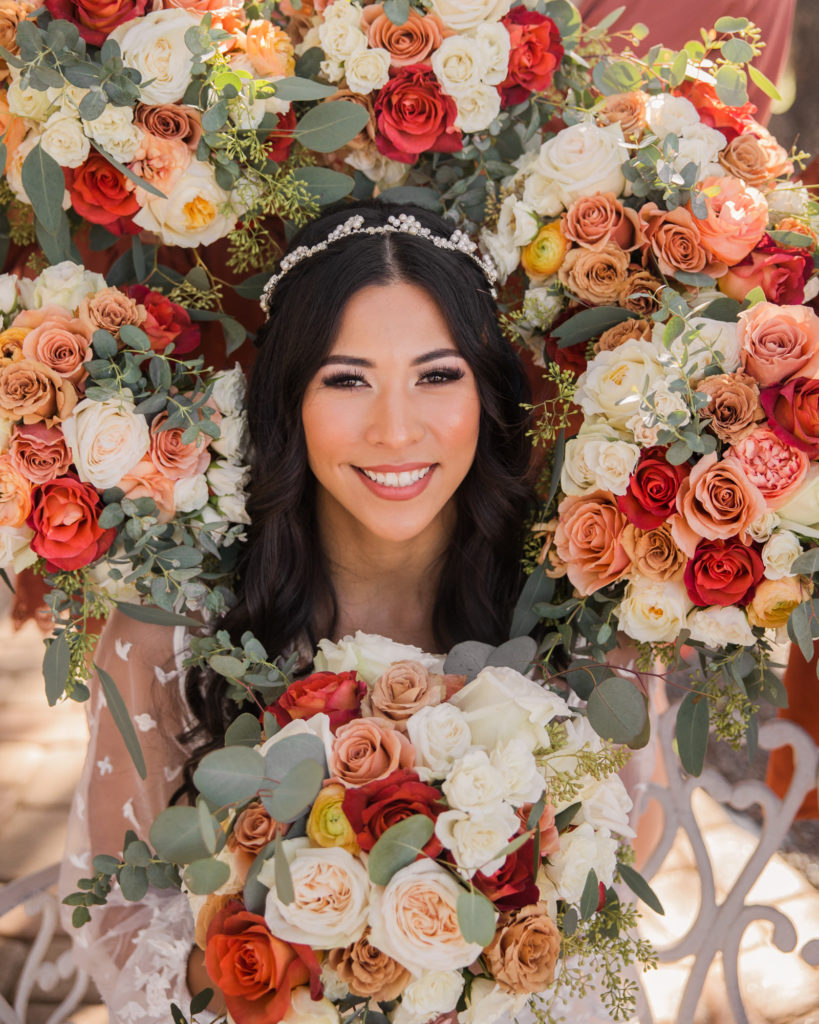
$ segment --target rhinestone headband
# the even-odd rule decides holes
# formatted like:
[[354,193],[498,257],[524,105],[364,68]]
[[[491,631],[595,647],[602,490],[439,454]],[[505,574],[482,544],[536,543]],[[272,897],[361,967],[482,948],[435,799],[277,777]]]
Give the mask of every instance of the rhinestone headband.
[[481,254],[477,246],[465,233],[457,228],[449,239],[436,234],[411,214],[389,215],[387,225],[366,226],[362,215],[354,215],[333,229],[324,240],[310,247],[300,246],[282,258],[278,272],[269,279],[263,291],[260,302],[263,311],[268,314],[270,300],[277,285],[289,271],[299,263],[328,248],[332,244],[350,236],[401,233],[424,238],[440,249],[458,252],[469,257],[480,269],[489,283],[491,294],[496,297],[497,270],[489,257]]

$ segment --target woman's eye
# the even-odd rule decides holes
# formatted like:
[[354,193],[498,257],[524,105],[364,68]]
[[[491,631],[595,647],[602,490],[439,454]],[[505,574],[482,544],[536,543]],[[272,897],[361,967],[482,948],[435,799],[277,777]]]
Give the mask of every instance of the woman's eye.
[[366,380],[363,375],[351,372],[340,372],[328,376],[324,378],[322,383],[327,387],[344,388],[353,388],[366,385]]
[[439,384],[462,379],[464,376],[464,372],[461,368],[451,367],[441,367],[428,370],[421,377],[419,382],[424,383]]

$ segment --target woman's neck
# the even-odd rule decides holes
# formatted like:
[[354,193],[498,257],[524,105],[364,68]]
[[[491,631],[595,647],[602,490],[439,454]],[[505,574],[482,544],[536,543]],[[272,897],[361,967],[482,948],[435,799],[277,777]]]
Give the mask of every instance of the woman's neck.
[[424,531],[410,540],[397,543],[370,533],[353,517],[333,502],[318,500],[319,531],[337,601],[337,616],[333,640],[360,630],[387,636],[397,642],[414,644],[425,650],[434,650],[433,609],[443,562],[454,524],[454,507],[449,508]]

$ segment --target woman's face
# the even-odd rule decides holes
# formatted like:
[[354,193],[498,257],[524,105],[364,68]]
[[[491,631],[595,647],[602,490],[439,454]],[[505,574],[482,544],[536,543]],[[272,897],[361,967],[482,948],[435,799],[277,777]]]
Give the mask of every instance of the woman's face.
[[319,506],[350,517],[371,534],[383,540],[406,541],[443,522],[443,512],[471,467],[477,445],[481,410],[475,377],[455,344],[437,305],[423,289],[409,283],[365,287],[354,295],[345,307],[335,344],[305,392],[302,415],[309,465],[319,484]]

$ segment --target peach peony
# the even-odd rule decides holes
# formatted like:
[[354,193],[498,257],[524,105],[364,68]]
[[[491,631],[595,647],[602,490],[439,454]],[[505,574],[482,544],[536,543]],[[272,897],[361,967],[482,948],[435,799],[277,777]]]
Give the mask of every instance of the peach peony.
[[24,524],[32,508],[31,493],[31,484],[17,469],[8,453],[3,453],[0,457],[0,527],[18,527]]
[[637,212],[623,206],[611,191],[582,197],[575,200],[562,217],[563,234],[571,240],[584,247],[600,250],[610,241],[623,250],[631,250],[641,243],[641,229]]
[[356,719],[338,728],[333,743],[329,764],[330,774],[348,786],[361,786],[378,779],[384,778],[398,768],[411,768],[415,762],[415,749],[403,734],[379,723],[373,719]]
[[295,62],[293,45],[286,33],[268,20],[255,20],[250,22],[246,30],[245,43],[246,53],[257,75],[269,78],[277,78],[293,76],[295,68]]
[[[187,146],[179,138],[162,138],[145,132],[133,161],[130,166],[133,171],[167,196],[171,191],[191,162],[191,153]],[[150,194],[137,186],[135,194],[142,207]]]
[[798,376],[819,378],[819,316],[809,307],[801,305],[778,305],[767,302],[761,302],[739,314],[738,337],[743,368],[765,388]]
[[760,192],[734,177],[707,177],[700,184],[701,194],[705,200],[708,213],[703,220],[697,220],[702,245],[715,260],[722,261],[730,267],[738,263],[749,254],[765,233],[768,219],[768,204]]
[[808,454],[785,443],[769,427],[759,427],[730,449],[724,458],[736,460],[743,468],[748,478],[759,490],[766,502],[769,509],[775,509],[787,502],[803,481],[808,471],[810,462]]
[[622,543],[622,536],[628,520],[619,509],[613,496],[607,492],[599,491],[580,497],[569,496],[563,499],[558,510],[558,524],[555,534],[555,548],[559,557],[567,566],[567,574],[572,584],[582,596],[588,595],[620,579],[631,568],[631,561]]
[[767,511],[765,499],[758,489],[750,480],[738,460],[726,459],[720,462],[715,452],[705,456],[693,467],[689,476],[682,481],[677,497],[677,507],[687,526],[696,536],[710,540],[724,540],[738,536],[744,541],[749,526]]
[[169,522],[175,513],[174,482],[157,469],[151,459],[146,457],[138,463],[116,484],[125,492],[124,496],[133,500],[144,497],[152,498],[158,507],[157,517],[160,522]]

